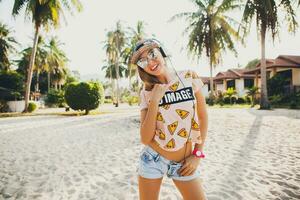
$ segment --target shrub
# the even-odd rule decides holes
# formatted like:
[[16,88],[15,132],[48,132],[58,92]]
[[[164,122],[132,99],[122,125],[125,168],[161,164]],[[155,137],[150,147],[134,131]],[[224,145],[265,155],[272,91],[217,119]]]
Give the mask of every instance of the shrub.
[[300,92],[296,93],[294,93],[290,95],[290,102],[289,107],[292,109],[300,108]]
[[[237,94],[236,90],[233,88],[228,88],[224,94],[224,102],[227,103],[229,98],[229,103],[232,104],[236,102],[237,98],[236,94]],[[226,102],[225,100],[226,97]]]
[[244,96],[243,98],[246,104],[251,104],[251,97],[249,96]]
[[279,95],[274,95],[269,97],[270,103],[273,104],[277,104],[281,102],[283,98],[283,96],[278,94]]
[[104,103],[112,103],[112,99],[104,99]]
[[5,100],[1,100],[0,98],[0,112],[8,112],[9,110],[9,106],[8,106],[6,101]]
[[237,104],[244,104],[246,102],[244,98],[238,97],[236,101]]
[[224,95],[221,91],[217,91],[217,93],[215,101],[216,104],[220,104],[222,107],[224,104]]
[[138,97],[136,96],[129,96],[127,99],[127,101],[130,106],[134,104],[137,104],[138,102]]
[[284,87],[285,85],[289,85],[289,80],[288,78],[283,76],[282,74],[278,73],[271,78],[267,80],[267,87],[268,95],[270,96],[279,95],[283,95]]
[[60,90],[50,90],[47,94],[46,98],[45,99],[45,104],[50,107],[63,107],[65,103],[64,95],[64,91]]
[[237,102],[238,97],[236,96],[232,96],[230,97],[231,101],[231,105],[232,104],[238,103]]
[[206,100],[206,103],[211,106],[213,106],[215,102],[216,98],[216,97],[212,91],[211,93],[210,91],[209,96]]
[[1,71],[0,74],[0,96],[2,100],[10,101],[11,100],[20,100],[22,97],[23,90],[24,86],[23,85],[23,81],[24,79],[22,75],[14,71]]
[[95,82],[79,82],[81,83],[71,82],[67,87],[65,93],[65,99],[67,104],[74,110],[85,110],[85,114],[88,114],[90,110],[96,109],[99,105],[99,104],[104,102],[104,90],[102,84]]
[[224,104],[230,104],[230,98],[227,96],[223,98]]
[[31,102],[29,102],[28,107],[28,112],[32,112],[36,110],[37,106],[35,103]]

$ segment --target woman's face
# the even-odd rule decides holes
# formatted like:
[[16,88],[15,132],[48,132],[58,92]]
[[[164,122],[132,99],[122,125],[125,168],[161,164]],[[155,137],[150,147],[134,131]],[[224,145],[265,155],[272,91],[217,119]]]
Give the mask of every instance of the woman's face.
[[165,73],[165,68],[166,68],[164,59],[160,52],[157,48],[155,48],[143,52],[140,56],[139,60],[149,61],[146,67],[144,69],[146,72],[152,75],[157,76],[162,74]]

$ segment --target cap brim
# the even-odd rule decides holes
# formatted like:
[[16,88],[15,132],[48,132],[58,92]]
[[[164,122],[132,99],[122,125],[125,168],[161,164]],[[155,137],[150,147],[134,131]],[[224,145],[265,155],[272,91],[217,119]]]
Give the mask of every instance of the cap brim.
[[154,43],[150,43],[152,44],[147,44],[141,47],[141,48],[134,52],[131,58],[131,62],[132,64],[136,64],[136,63],[140,56],[143,52],[150,49],[157,48],[159,47],[158,44]]

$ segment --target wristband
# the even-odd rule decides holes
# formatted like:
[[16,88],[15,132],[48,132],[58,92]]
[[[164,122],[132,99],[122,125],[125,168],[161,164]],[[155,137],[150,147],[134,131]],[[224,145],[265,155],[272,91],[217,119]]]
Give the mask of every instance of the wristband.
[[195,148],[192,153],[194,155],[198,158],[205,158],[205,157],[204,153],[200,150],[196,148]]

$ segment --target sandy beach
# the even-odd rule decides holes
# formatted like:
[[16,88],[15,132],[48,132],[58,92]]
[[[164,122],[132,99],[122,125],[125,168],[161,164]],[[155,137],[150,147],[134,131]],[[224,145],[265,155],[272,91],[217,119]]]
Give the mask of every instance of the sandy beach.
[[[82,116],[64,116],[46,115],[27,117],[0,118],[0,200],[7,199],[17,199],[62,200],[66,199],[125,200],[138,199],[137,175],[136,171],[139,154],[143,147],[139,140],[139,106],[130,107],[122,103],[119,109],[108,105],[101,110],[114,111],[110,114]],[[209,108],[209,129],[205,147],[206,158],[200,162],[203,184],[208,200],[295,200],[300,199],[300,111],[280,109],[269,111],[261,111],[253,109],[221,109]],[[160,194],[160,200],[180,200],[181,196],[170,179],[165,176]]]

